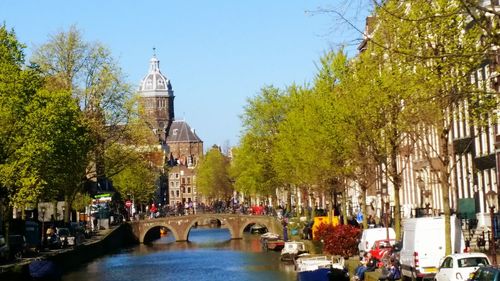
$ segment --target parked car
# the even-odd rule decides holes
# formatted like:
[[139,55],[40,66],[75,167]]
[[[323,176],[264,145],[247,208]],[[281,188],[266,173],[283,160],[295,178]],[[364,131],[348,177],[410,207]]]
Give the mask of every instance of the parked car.
[[394,245],[396,244],[396,240],[394,239],[386,239],[382,240],[379,240],[375,241],[371,250],[370,251],[372,257],[388,265],[390,260],[390,258],[394,250]]
[[438,271],[435,276],[435,281],[453,281],[464,280],[467,278],[481,266],[485,266],[490,265],[490,261],[486,255],[482,253],[464,253],[460,254],[455,254],[449,255],[442,259]]
[[470,281],[500,281],[500,269],[497,265],[491,266],[492,265],[488,266],[480,267],[473,273],[472,273],[469,279],[466,280]]
[[395,232],[393,228],[369,228],[363,230],[360,241],[358,245],[358,248],[360,256],[363,256],[364,253],[370,251],[377,240],[381,240],[389,238],[390,239],[395,239],[396,237]]

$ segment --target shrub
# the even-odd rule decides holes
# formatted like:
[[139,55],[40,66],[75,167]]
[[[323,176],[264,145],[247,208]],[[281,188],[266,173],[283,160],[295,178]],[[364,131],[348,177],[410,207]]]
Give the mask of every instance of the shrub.
[[330,224],[325,224],[321,223],[315,233],[315,240],[320,240],[323,244],[323,251],[329,254],[336,255],[340,255],[344,257],[348,257],[356,255],[358,251],[357,244],[358,246],[358,238],[360,234],[360,229],[350,225],[341,225],[333,226]]

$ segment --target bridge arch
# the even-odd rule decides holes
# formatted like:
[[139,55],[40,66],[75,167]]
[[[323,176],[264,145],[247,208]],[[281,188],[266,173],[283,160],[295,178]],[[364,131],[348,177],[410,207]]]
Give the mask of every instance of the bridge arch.
[[169,224],[162,221],[158,221],[158,223],[148,224],[147,228],[144,228],[139,237],[139,243],[150,242],[146,240],[145,239],[149,232],[155,228],[160,227],[164,227],[168,229],[171,232],[177,242],[179,240],[178,238],[180,237],[177,229],[176,229]]
[[242,221],[238,230],[239,237],[242,237],[245,230],[249,225],[253,225],[257,224],[265,226],[269,232],[278,233],[280,233],[280,229],[276,227],[276,223],[272,220],[275,218],[267,217],[259,217],[255,216],[254,218],[248,218]]
[[192,218],[194,219],[187,225],[186,226],[185,231],[183,237],[185,237],[186,238],[181,241],[188,241],[189,237],[189,234],[192,228],[201,220],[211,219],[215,219],[221,221],[222,225],[224,225],[225,226],[220,228],[226,228],[228,229],[230,233],[231,239],[234,239],[236,233],[232,224],[228,223],[226,218],[221,216],[217,216],[217,214],[208,214],[210,215],[205,215]]

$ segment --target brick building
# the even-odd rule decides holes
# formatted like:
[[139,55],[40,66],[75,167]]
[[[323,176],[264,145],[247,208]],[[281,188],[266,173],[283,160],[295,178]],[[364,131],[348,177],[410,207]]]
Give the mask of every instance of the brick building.
[[151,149],[148,153],[151,160],[154,165],[159,167],[161,172],[158,181],[157,203],[173,205],[182,202],[196,201],[195,168],[200,158],[203,154],[203,142],[190,127],[187,122],[175,120],[174,107],[174,92],[169,79],[160,72],[160,62],[154,54],[150,61],[149,73],[142,79],[139,89],[140,100],[143,110],[143,118],[157,138],[159,143],[157,147]]

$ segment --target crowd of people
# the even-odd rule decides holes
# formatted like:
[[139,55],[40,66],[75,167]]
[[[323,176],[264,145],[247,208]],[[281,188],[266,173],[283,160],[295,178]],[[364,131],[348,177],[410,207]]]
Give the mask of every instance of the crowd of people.
[[361,281],[365,280],[365,273],[373,271],[378,268],[382,268],[382,273],[378,280],[385,280],[390,281],[397,280],[401,279],[401,272],[400,265],[399,261],[395,255],[391,255],[388,262],[382,263],[378,260],[372,256],[371,252],[366,252],[361,259],[360,264],[355,270],[355,274],[353,277],[353,281]]

